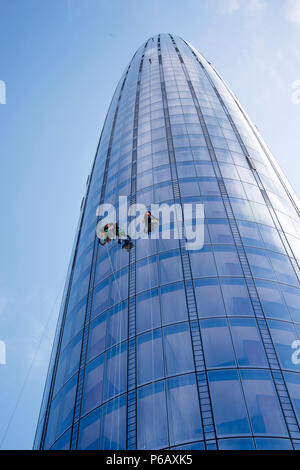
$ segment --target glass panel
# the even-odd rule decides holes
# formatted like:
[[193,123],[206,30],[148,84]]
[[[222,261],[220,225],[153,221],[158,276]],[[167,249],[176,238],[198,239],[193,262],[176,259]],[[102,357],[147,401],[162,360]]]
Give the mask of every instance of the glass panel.
[[127,376],[127,343],[122,343],[122,344],[110,350],[106,354],[106,359],[104,379],[104,390],[103,399],[104,401],[116,395],[120,394],[124,392],[126,388]]
[[160,281],[162,284],[167,283],[174,281],[180,280],[183,278],[181,262],[180,258],[177,252],[173,251],[159,255],[159,263]]
[[257,450],[272,450],[276,451],[283,450],[293,450],[292,444],[291,444],[290,440],[286,439],[266,438],[257,438],[255,441]]
[[216,244],[222,244],[226,243],[229,244],[233,244],[233,238],[232,236],[230,227],[228,222],[224,220],[220,219],[209,219],[208,221],[208,225],[210,237],[211,239],[211,243]]
[[298,368],[298,373],[288,372],[284,373],[284,375],[286,382],[288,390],[295,412],[298,422],[299,427],[300,425],[300,377],[299,370]]
[[281,367],[285,369],[289,369],[299,371],[299,365],[293,363],[292,357],[294,350],[292,347],[293,342],[299,339],[294,328],[292,324],[289,324],[281,321],[269,320],[268,323],[278,356],[280,361]]
[[168,375],[173,375],[186,372],[190,372],[194,370],[194,364],[192,350],[190,333],[188,324],[184,323],[164,328],[164,346],[167,374]]
[[227,312],[227,315],[253,316],[254,314],[248,291],[244,279],[236,279],[220,279],[225,304]]
[[160,310],[158,293],[158,289],[154,289],[154,290],[146,292],[137,296],[136,301],[136,324],[137,334],[150,329],[153,329],[161,325]]
[[105,347],[106,333],[106,325],[107,313],[100,315],[96,320],[94,320],[91,324],[89,335],[88,350],[87,356],[88,360],[93,358],[100,354],[104,351]]
[[251,270],[254,277],[265,278],[271,280],[276,280],[275,275],[267,255],[264,251],[252,248],[246,248],[246,251]]
[[226,367],[235,367],[236,363],[234,355],[234,352],[229,330],[226,319],[209,319],[200,321],[201,332],[206,363],[207,368]]
[[235,349],[239,366],[264,367],[268,367],[268,364],[260,335],[257,326],[256,321],[253,319],[231,318],[229,321],[231,331]]
[[291,320],[285,304],[279,287],[276,283],[272,282],[264,281],[260,280],[256,280],[256,284],[258,293],[260,298],[263,309],[266,316],[272,318],[277,318],[285,320]]
[[201,418],[200,413],[196,381],[194,375],[188,375],[169,379],[167,383],[168,420],[169,424],[170,445],[172,445],[200,440],[202,436]]
[[199,318],[202,318],[212,316],[225,316],[225,310],[220,287],[219,286],[218,279],[206,279],[204,280],[198,280],[194,282],[198,313]]
[[82,413],[84,414],[97,407],[101,403],[102,397],[103,379],[104,359],[104,355],[102,355],[88,365],[87,364],[85,375],[84,387],[82,409]]
[[272,265],[277,277],[278,281],[281,282],[290,284],[294,285],[298,287],[299,283],[297,279],[294,271],[288,257],[280,254],[270,252],[269,255]]
[[290,312],[293,321],[300,323],[300,290],[293,287],[288,286],[284,286],[282,285],[281,287],[285,300],[286,303]]
[[263,248],[264,246],[257,224],[253,222],[239,221],[237,221],[239,231],[244,245],[255,246],[253,247]]
[[148,382],[156,380],[164,376],[163,353],[162,343],[161,330],[157,330],[155,331],[149,332],[138,337],[137,342],[137,369],[138,385],[142,385]]
[[219,275],[239,275],[239,276],[243,275],[238,256],[235,248],[227,246],[214,246],[214,252],[217,268]]
[[107,343],[106,347],[108,348],[126,339],[127,339],[128,329],[128,305],[127,301],[119,304],[109,311],[108,316],[107,339]]
[[91,413],[85,418],[80,421],[79,435],[78,440],[78,447],[77,445],[78,450],[98,450],[100,442],[100,408]]
[[240,383],[237,371],[220,371],[208,372],[209,384],[211,394],[212,404],[216,428],[218,437],[226,437],[232,435],[251,435],[246,408]]
[[244,439],[223,439],[218,441],[220,451],[221,450],[255,450],[255,448],[254,443],[252,439],[248,439],[242,438]]
[[168,440],[167,417],[165,391],[164,382],[157,382],[138,389],[137,426],[137,431],[138,449],[160,449],[168,446],[169,444]]
[[248,409],[254,434],[260,435],[264,434],[272,436],[286,436],[288,435],[281,409],[274,386],[272,378],[269,371],[261,370],[241,370],[240,372],[241,376]]
[[102,411],[101,434],[100,448],[103,450],[126,450],[126,420],[127,416],[126,409],[126,395],[115,399],[104,405],[103,404]]
[[162,321],[163,325],[174,323],[184,320],[187,320],[187,311],[185,291],[183,283],[176,283],[161,288],[161,295],[162,317]]
[[217,275],[215,263],[211,247],[205,247],[199,251],[190,251],[190,256],[192,272],[194,278],[200,277],[211,276],[215,276]]
[[137,292],[144,290],[148,290],[158,285],[158,277],[156,257],[152,257],[136,263],[136,284]]

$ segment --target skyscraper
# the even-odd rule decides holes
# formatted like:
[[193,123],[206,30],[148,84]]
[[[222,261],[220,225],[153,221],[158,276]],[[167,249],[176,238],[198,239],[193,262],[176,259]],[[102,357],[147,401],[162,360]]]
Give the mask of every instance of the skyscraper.
[[[137,51],[120,80],[110,106],[100,139],[91,174],[88,179],[64,293],[35,441],[35,448],[50,449],[300,449],[300,365],[299,214],[296,197],[273,157],[238,101],[208,61],[183,39],[165,33],[149,39]],[[203,203],[205,212],[205,242],[202,249],[187,251],[184,239],[135,239],[130,251],[123,250],[116,240],[100,247],[95,231],[97,223],[96,208],[104,202],[118,206],[118,196],[128,196],[128,203],[143,203],[148,209],[152,203]]]

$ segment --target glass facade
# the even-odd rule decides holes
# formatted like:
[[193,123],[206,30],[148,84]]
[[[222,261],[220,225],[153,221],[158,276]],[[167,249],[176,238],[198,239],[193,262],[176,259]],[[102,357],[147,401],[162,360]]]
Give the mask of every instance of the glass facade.
[[[84,199],[66,283],[35,441],[35,449],[300,449],[300,365],[293,358],[295,342],[300,338],[299,240],[300,230],[297,199],[270,152],[238,101],[211,65],[189,43],[168,33],[151,38],[139,48],[120,80],[110,106],[100,139]],[[97,205],[104,202],[117,205],[119,196],[128,196],[129,203],[173,203],[202,202],[205,212],[205,245],[200,251],[186,251],[185,240],[148,239],[136,240],[128,253],[115,241],[105,248],[99,246],[95,231]]]

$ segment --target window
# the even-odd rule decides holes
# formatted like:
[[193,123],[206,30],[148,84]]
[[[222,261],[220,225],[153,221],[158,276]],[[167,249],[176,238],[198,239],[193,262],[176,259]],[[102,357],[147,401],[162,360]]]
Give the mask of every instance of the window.
[[277,354],[282,368],[287,369],[299,371],[299,365],[294,364],[292,360],[292,355],[294,351],[292,347],[292,343],[300,338],[297,335],[293,325],[288,323],[273,320],[269,320],[268,323]]
[[212,248],[209,246],[205,246],[199,251],[189,251],[193,277],[196,278],[203,277],[216,276],[217,274]]
[[107,317],[106,313],[100,316],[95,320],[91,324],[89,335],[88,350],[87,356],[88,360],[93,358],[100,354],[104,351],[105,347],[106,335],[106,323]]
[[206,279],[204,280],[200,280],[194,281],[195,291],[199,318],[214,316],[225,316],[225,310],[220,287],[219,286],[218,279]]
[[238,256],[235,248],[230,246],[215,246],[214,251],[217,268],[219,275],[239,275],[239,276],[243,275]]
[[136,324],[137,334],[150,329],[153,329],[161,325],[160,310],[158,293],[158,289],[153,289],[152,291],[148,291],[137,296],[136,301]]
[[187,320],[187,311],[185,291],[183,283],[175,283],[161,288],[161,294],[162,316],[162,321],[163,325],[174,323],[184,320]]
[[290,440],[286,439],[266,438],[258,438],[255,440],[256,444],[256,449],[259,450],[293,450],[292,444],[291,444]]
[[138,389],[137,425],[137,431],[138,449],[160,449],[168,446],[169,444],[168,440],[167,417],[165,393],[165,386],[163,381],[161,382],[156,382]]
[[234,352],[229,330],[226,319],[209,319],[200,321],[200,325],[202,337],[205,359],[207,368],[228,367],[235,367],[236,363],[234,355]]
[[254,434],[262,435],[281,436],[283,437],[288,435],[286,427],[271,375],[269,371],[261,370],[241,370],[240,372],[244,391],[251,422]]
[[298,422],[299,427],[300,425],[300,377],[299,370],[298,368],[298,373],[288,372],[284,373],[284,375],[286,382],[288,390],[295,412]]
[[267,281],[256,280],[257,289],[264,312],[266,316],[272,318],[276,318],[284,320],[291,320],[285,304],[279,287],[276,283]]
[[63,350],[69,342],[83,327],[84,320],[86,311],[86,297],[70,312],[68,312],[64,328],[63,335],[63,339],[61,349]]
[[79,435],[78,440],[78,450],[98,450],[100,443],[100,411],[101,410],[97,409],[86,417],[80,421]]
[[80,356],[81,350],[82,336],[80,333],[65,349],[61,354],[59,359],[58,370],[56,377],[54,393],[56,393],[61,387],[77,370],[79,366]]
[[234,243],[231,231],[229,224],[227,220],[217,219],[208,219],[208,226],[211,242],[211,243],[216,244],[232,244]]
[[214,371],[208,372],[209,385],[216,428],[218,437],[228,437],[234,435],[238,436],[251,434],[247,414],[246,408],[243,396],[240,382],[237,371],[231,370],[226,371]]
[[256,223],[252,222],[242,221],[237,221],[239,231],[244,245],[247,245],[255,247],[262,248],[264,247],[261,237],[260,232]]
[[146,333],[138,337],[137,342],[137,359],[138,384],[142,385],[148,382],[156,380],[164,376],[163,357],[163,352],[161,334],[160,330],[150,332]]
[[110,306],[109,301],[109,297],[110,281],[111,280],[107,279],[101,283],[95,288],[94,293],[93,307],[92,314],[92,318],[93,318],[105,310]]
[[182,271],[181,260],[176,251],[172,251],[167,253],[161,254],[159,256],[159,262],[160,282],[163,284],[168,283],[174,281],[181,280],[183,277]]
[[282,285],[281,287],[285,301],[287,305],[291,315],[293,321],[300,323],[300,290],[296,288],[288,286],[284,286]]
[[251,367],[268,367],[268,364],[259,331],[258,330],[256,322],[254,319],[238,318],[230,318],[229,322],[238,363],[240,367],[250,366]]
[[87,365],[85,374],[84,389],[83,396],[82,413],[84,414],[88,412],[97,407],[101,403],[102,397],[103,379],[104,359],[104,355],[102,355]]
[[227,313],[230,316],[234,315],[245,316],[252,316],[254,315],[252,306],[247,288],[244,279],[234,278],[223,278],[220,280],[225,304]]
[[252,273],[254,277],[263,278],[271,280],[275,280],[275,275],[266,252],[265,251],[252,248],[246,248],[246,252],[248,260]]
[[136,287],[138,293],[143,290],[147,290],[157,286],[158,284],[157,260],[157,259],[154,255],[154,257],[148,258],[142,261],[136,263]]
[[294,271],[288,257],[277,253],[269,252],[269,256],[271,260],[271,263],[276,274],[278,281],[281,282],[290,284],[294,285],[298,287],[299,283],[297,279]]
[[127,378],[127,343],[123,343],[117,346],[106,353],[106,360],[104,378],[104,388],[103,399],[104,401],[108,399],[124,392],[126,388]]
[[104,450],[125,450],[126,448],[126,396],[124,395],[115,399],[106,404],[102,408],[101,435],[100,448]]
[[255,450],[255,448],[254,443],[252,439],[242,438],[243,439],[236,438],[238,439],[222,439],[218,441],[220,451],[221,450]]
[[183,323],[177,325],[166,327],[163,332],[164,340],[164,348],[166,364],[167,375],[173,375],[188,372],[192,372],[194,369],[194,365],[191,341],[189,327],[187,323]]
[[284,247],[283,246],[279,235],[276,229],[273,228],[266,225],[263,225],[259,224],[259,229],[266,249],[273,250],[278,252],[285,253]]
[[128,305],[127,300],[117,305],[109,311],[108,316],[107,341],[107,348],[108,348],[127,339],[128,327]]
[[196,380],[194,375],[186,375],[184,376],[172,378],[167,381],[167,392],[168,414],[170,445],[201,440],[202,436],[201,419],[200,413]]
[[49,448],[53,441],[58,437],[71,425],[73,417],[75,396],[77,384],[77,375],[72,380],[68,381],[66,385],[62,388],[55,398],[51,406],[50,415],[47,430],[47,434],[46,439],[45,448]]

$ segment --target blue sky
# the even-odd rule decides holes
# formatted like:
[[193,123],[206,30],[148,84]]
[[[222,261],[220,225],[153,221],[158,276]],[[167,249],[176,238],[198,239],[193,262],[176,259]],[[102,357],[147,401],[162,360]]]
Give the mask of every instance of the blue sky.
[[188,40],[210,60],[235,93],[262,134],[299,197],[300,191],[299,173],[300,105],[292,102],[293,85],[300,77],[300,0],[43,0],[0,0],[0,80],[5,81],[7,92],[5,105],[0,104],[1,193],[0,198],[2,221],[0,252],[0,340],[5,341],[7,349],[7,365],[0,365],[0,442],[4,435],[29,368],[33,365],[16,411],[2,446],[6,449],[31,449],[59,306],[55,300],[62,289],[79,214],[79,208],[103,123],[111,97],[123,70],[140,44],[149,37],[160,32],[171,32]]

